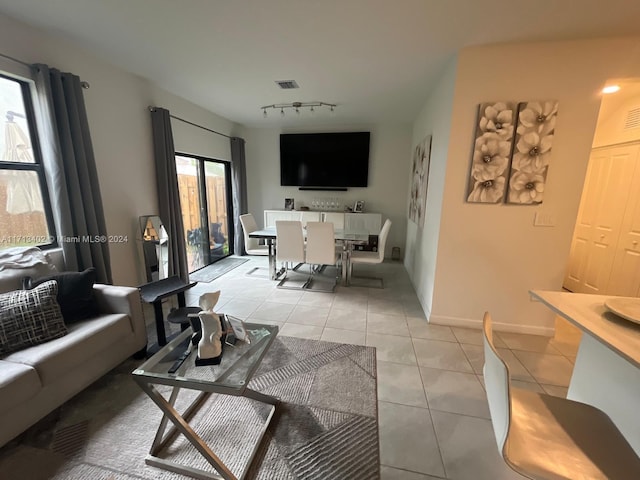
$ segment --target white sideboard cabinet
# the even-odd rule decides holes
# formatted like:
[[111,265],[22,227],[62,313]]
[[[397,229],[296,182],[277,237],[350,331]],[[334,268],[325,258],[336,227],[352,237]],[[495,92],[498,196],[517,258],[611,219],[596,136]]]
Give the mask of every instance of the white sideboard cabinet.
[[275,222],[280,220],[291,221],[302,221],[303,225],[310,221],[321,221],[321,212],[309,211],[298,211],[276,210],[264,210],[264,224],[265,228],[270,227],[275,227]]
[[382,215],[378,213],[345,213],[345,230],[367,230],[371,235],[376,235],[380,232],[382,225]]

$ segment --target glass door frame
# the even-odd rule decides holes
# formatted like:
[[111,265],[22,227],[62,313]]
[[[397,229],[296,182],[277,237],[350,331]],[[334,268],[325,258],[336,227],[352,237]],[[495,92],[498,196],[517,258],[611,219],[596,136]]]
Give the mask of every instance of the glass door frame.
[[207,249],[207,263],[201,267],[197,268],[194,272],[214,263],[233,254],[235,234],[233,216],[233,202],[231,172],[231,165],[229,161],[221,160],[194,154],[175,152],[175,157],[183,157],[192,159],[197,161],[197,178],[198,190],[200,223],[204,226],[205,240],[210,246],[211,238],[209,216],[209,201],[207,194],[205,162],[209,162],[221,165],[224,169],[225,181],[225,196],[228,234],[227,236],[228,254],[217,258],[212,262],[211,249]]

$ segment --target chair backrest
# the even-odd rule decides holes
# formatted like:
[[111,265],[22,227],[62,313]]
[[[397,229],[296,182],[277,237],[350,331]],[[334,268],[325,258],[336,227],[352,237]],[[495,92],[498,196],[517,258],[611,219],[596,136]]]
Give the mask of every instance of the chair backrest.
[[306,263],[318,265],[334,265],[336,262],[335,239],[334,234],[334,227],[333,223],[321,222],[307,222]]
[[326,212],[321,215],[323,215],[322,222],[328,222],[332,223],[335,229],[340,230],[344,230],[344,223],[345,217],[344,213],[330,212]]
[[259,229],[255,220],[252,214],[248,213],[249,214],[240,215],[240,221],[243,229],[245,246],[245,250],[250,250],[256,248],[259,244],[259,240],[249,237],[250,233]]
[[304,245],[304,239],[301,221],[276,221],[276,257],[278,261],[287,262],[296,262],[301,263],[305,262]]
[[384,262],[384,257],[387,238],[389,233],[392,222],[387,218],[380,232],[378,240],[378,254],[380,262]]
[[483,370],[485,386],[494,433],[498,447],[501,454],[508,434],[510,425],[511,411],[509,376],[509,371],[507,366],[500,356],[493,343],[492,326],[492,320],[490,314],[485,312],[483,322],[484,352],[485,361]]

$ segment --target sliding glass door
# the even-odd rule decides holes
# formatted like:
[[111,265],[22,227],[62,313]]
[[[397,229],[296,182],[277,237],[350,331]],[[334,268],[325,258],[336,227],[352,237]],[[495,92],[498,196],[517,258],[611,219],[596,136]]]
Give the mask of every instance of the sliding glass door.
[[230,163],[192,155],[178,154],[176,160],[181,207],[190,273],[229,255],[233,250],[233,234]]

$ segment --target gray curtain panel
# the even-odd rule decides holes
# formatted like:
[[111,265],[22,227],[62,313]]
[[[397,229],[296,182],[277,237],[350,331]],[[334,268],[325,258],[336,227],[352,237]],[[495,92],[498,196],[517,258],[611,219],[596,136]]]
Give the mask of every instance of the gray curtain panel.
[[159,213],[169,237],[169,254],[168,271],[170,276],[177,275],[188,283],[188,264],[183,222],[181,211],[175,157],[175,151],[169,111],[162,108],[154,107],[151,112],[154,153],[156,168],[156,173]]
[[248,211],[245,149],[245,139],[238,137],[230,137],[231,155],[231,168],[233,188],[232,187],[233,199],[233,214],[234,236],[234,252],[237,256],[246,254],[243,232],[239,217]]
[[[112,278],[106,225],[97,172],[80,79],[77,75],[60,71],[42,64],[36,64],[31,67],[35,78],[40,110],[39,126],[42,139],[42,154],[57,234],[61,239],[66,270],[80,271],[95,266],[97,276],[96,280],[101,283],[112,283]],[[64,241],[64,237],[72,237],[80,241]]]

